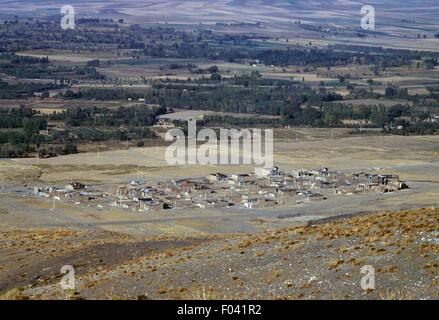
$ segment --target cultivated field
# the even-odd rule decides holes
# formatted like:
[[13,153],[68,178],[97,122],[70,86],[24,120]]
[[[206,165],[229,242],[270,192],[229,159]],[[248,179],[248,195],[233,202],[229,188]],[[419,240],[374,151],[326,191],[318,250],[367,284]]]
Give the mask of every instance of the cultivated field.
[[[268,1],[239,1],[217,0],[205,2],[201,1],[183,1],[171,0],[165,1],[153,0],[146,3],[141,3],[133,1],[113,1],[108,4],[98,1],[78,2],[78,12],[93,12],[103,17],[118,17],[123,16],[125,20],[131,23],[149,23],[153,25],[157,23],[184,27],[202,24],[211,26],[222,32],[245,32],[249,33],[256,32],[269,35],[276,34],[277,39],[275,43],[288,38],[292,41],[307,44],[310,40],[316,44],[343,43],[401,48],[412,48],[428,50],[437,50],[439,39],[435,39],[433,35],[439,28],[435,14],[439,9],[436,1],[408,1],[402,2],[394,0],[378,1],[370,1],[366,4],[375,6],[377,14],[377,27],[379,31],[378,35],[373,37],[357,38],[355,32],[360,29],[361,7],[364,3],[360,1],[348,1],[336,0],[326,1],[324,6],[318,1],[299,0],[286,2],[282,0]],[[60,7],[50,2],[40,1],[36,3],[32,1],[21,2],[7,1],[0,1],[2,8],[2,13],[23,13],[38,9],[41,12],[59,12]],[[327,35],[301,28],[295,21],[300,21],[306,24],[329,26],[338,31],[337,35],[331,33]],[[234,25],[216,26],[217,21]],[[428,39],[418,38],[418,33],[426,34]],[[239,25],[244,22],[249,24]]]

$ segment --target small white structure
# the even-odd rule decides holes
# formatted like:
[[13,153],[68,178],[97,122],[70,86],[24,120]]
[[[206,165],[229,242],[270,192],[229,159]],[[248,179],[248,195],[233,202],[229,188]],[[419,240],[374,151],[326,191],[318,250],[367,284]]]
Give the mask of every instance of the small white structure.
[[271,174],[272,170],[273,169],[263,168],[255,168],[255,173],[257,177],[267,177]]

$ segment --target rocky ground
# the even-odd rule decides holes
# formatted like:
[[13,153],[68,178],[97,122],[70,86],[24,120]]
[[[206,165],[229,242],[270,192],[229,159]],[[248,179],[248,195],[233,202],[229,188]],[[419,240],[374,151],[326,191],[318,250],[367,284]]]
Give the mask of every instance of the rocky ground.
[[[0,246],[0,285],[3,298],[57,299],[62,298],[87,299],[320,299],[439,299],[438,259],[439,255],[439,210],[432,208],[425,209],[358,215],[313,222],[305,226],[279,229],[251,235],[228,235],[214,236],[202,239],[141,238],[103,231],[73,230],[44,230],[2,232]],[[69,292],[60,290],[59,281],[61,277],[59,270],[64,263],[74,265],[76,274],[76,289]],[[371,265],[375,270],[375,290],[364,291],[359,284],[363,276],[360,270],[364,265]]]

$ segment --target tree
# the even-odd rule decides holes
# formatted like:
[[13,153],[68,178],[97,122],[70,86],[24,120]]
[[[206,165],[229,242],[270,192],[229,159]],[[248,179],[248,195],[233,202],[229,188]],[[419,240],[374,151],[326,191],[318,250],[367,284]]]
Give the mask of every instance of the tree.
[[61,154],[66,155],[70,154],[74,154],[78,153],[78,150],[76,145],[70,144],[66,144],[68,145],[65,145],[61,153]]
[[221,76],[219,73],[212,73],[210,79],[211,77],[211,80],[217,81],[221,80],[222,77]]
[[214,73],[218,73],[219,71],[219,70],[218,66],[214,65],[216,66],[212,66],[207,69],[209,73],[213,74]]
[[385,90],[385,96],[388,97],[396,97],[398,92],[398,89],[394,86],[388,86]]

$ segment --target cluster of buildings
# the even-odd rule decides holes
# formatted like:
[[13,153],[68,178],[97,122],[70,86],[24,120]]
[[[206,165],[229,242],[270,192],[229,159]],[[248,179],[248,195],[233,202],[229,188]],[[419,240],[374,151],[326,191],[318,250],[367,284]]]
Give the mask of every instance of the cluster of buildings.
[[76,204],[85,204],[99,208],[110,207],[116,207],[141,212],[145,212],[176,209],[198,209],[235,207],[248,209],[269,207],[279,205],[295,205],[315,201],[322,201],[334,196],[360,194],[366,192],[394,192],[409,187],[395,175],[384,175],[361,173],[349,175],[324,168],[317,170],[304,169],[296,171],[284,172],[275,167],[270,169],[263,169],[251,174],[232,174],[214,173],[205,177],[163,181],[149,184],[142,181],[132,181],[126,184],[114,186],[89,186],[76,182],[67,185],[63,187],[38,187],[34,188],[34,194],[43,197],[71,201]]

